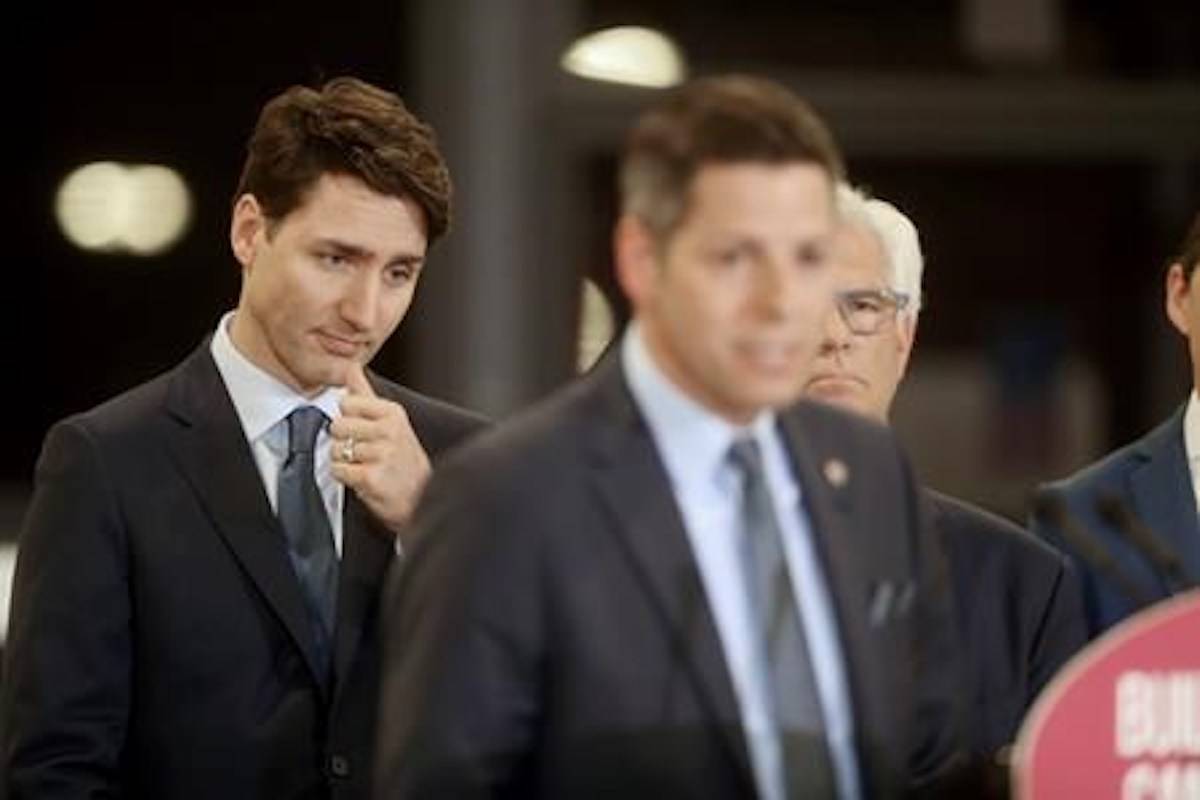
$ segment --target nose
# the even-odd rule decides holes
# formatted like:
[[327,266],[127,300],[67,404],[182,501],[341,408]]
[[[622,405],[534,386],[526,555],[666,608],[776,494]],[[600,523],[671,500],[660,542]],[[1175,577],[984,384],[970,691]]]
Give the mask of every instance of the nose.
[[339,315],[357,331],[364,332],[372,330],[378,318],[379,310],[379,287],[374,275],[368,270],[362,270],[347,283],[339,304]]
[[797,293],[800,289],[795,280],[795,276],[790,275],[785,266],[778,264],[764,263],[755,271],[754,294],[754,303],[760,314],[764,317],[776,320],[784,319],[794,312],[797,302]]

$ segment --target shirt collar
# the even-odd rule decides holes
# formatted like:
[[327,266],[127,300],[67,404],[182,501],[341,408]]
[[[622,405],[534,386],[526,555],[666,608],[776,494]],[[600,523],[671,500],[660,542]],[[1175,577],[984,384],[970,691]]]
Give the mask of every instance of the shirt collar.
[[1194,465],[1200,462],[1200,402],[1194,389],[1189,398],[1183,419],[1183,426],[1185,450],[1189,463]]
[[634,400],[646,419],[668,471],[678,488],[706,487],[721,479],[730,447],[735,439],[749,434],[758,439],[761,447],[768,439],[774,424],[774,414],[769,411],[760,412],[748,427],[735,426],[703,406],[680,389],[661,371],[645,344],[637,322],[630,324],[621,344],[621,362]]
[[236,348],[228,332],[235,312],[228,312],[222,317],[212,338],[211,353],[228,391],[248,441],[254,442],[269,431],[297,407],[311,405],[318,407],[330,420],[340,415],[340,400],[345,391],[343,387],[328,387],[314,398],[305,397],[252,362]]

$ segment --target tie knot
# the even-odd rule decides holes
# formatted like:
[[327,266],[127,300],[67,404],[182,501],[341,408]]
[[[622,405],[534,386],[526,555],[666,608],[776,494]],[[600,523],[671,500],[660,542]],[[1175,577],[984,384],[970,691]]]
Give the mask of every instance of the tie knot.
[[762,462],[761,451],[757,440],[749,436],[737,439],[730,447],[729,457],[733,464],[741,470],[746,476],[756,476],[762,473]]
[[314,406],[304,406],[296,408],[287,418],[289,431],[289,456],[298,454],[311,455],[314,451],[318,435],[326,420],[324,413],[318,408]]

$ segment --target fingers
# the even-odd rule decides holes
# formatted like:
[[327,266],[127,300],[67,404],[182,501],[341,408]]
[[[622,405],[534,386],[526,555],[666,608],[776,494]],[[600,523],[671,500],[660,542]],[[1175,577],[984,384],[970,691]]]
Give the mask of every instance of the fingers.
[[349,394],[344,395],[340,403],[341,412],[344,417],[361,418],[371,420],[383,420],[393,416],[406,420],[407,415],[402,406],[391,401],[372,396]]
[[330,423],[332,470],[334,478],[353,491],[390,530],[398,534],[403,529],[430,471],[429,459],[412,427],[406,411],[400,404],[377,396],[368,383],[362,365],[349,365],[345,374],[345,392],[340,403],[341,414]]
[[359,463],[334,462],[331,466],[331,471],[334,478],[348,488],[352,490],[369,506],[376,502],[380,494],[372,485],[374,470],[370,465]]
[[337,417],[329,424],[329,431],[334,440],[343,440],[352,437],[360,441],[372,440],[400,434],[407,428],[407,417],[385,414],[374,418],[363,416],[348,416],[344,411],[342,416]]
[[373,440],[335,440],[332,444],[332,456],[331,471],[335,479],[354,492],[379,519],[395,534],[400,534],[430,473],[430,464],[427,456],[414,436],[409,440],[384,436]]
[[362,464],[341,462],[335,461],[331,466],[331,471],[335,479],[346,486],[359,491],[364,490],[369,471],[369,466]]
[[380,440],[375,441],[354,437],[336,440],[331,443],[331,460],[334,465],[341,464],[369,464],[383,460],[392,447],[388,442]]
[[395,456],[406,458],[408,452],[422,449],[403,407],[397,403],[379,398],[347,394],[342,401],[342,414],[332,420],[329,427],[331,451],[335,462],[364,461],[369,459],[388,460]]

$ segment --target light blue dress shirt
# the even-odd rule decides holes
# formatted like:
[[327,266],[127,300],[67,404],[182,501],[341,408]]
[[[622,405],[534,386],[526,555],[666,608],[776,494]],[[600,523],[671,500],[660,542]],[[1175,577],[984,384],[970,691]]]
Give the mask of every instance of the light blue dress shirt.
[[815,551],[809,518],[773,413],[763,412],[745,429],[736,427],[701,406],[673,384],[654,363],[636,324],[630,326],[621,345],[621,365],[636,404],[646,419],[660,457],[664,462],[717,629],[733,683],[759,795],[765,800],[784,800],[784,779],[779,741],[771,722],[764,666],[754,640],[754,620],[740,559],[740,478],[727,456],[734,439],[747,435],[756,438],[763,453],[766,478],[781,526],[784,554],[794,589],[812,662],[839,794],[843,800],[859,800],[861,793],[849,690],[833,608],[820,561]]
[[[340,401],[345,389],[331,386],[313,398],[307,398],[254,364],[235,348],[228,331],[233,315],[232,311],[222,318],[211,340],[210,351],[233,404],[258,468],[271,509],[277,512],[277,477],[288,452],[287,416],[297,407],[311,405],[320,408],[331,421],[340,415]],[[344,486],[333,477],[331,469],[330,435],[327,426],[319,433],[315,451],[315,477],[330,523],[338,556],[342,553],[342,508],[344,501]]]

